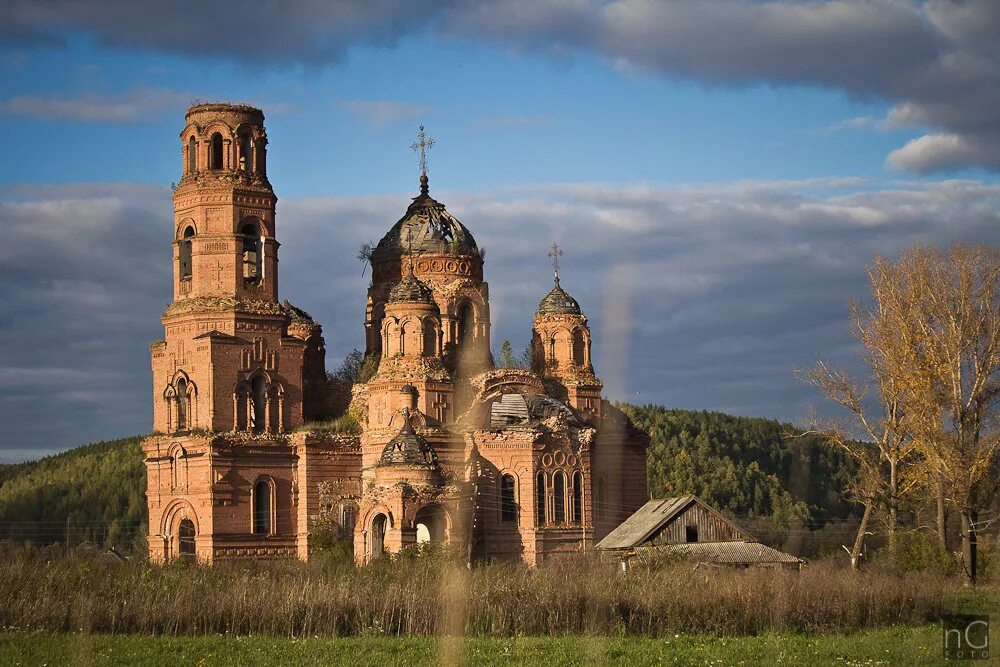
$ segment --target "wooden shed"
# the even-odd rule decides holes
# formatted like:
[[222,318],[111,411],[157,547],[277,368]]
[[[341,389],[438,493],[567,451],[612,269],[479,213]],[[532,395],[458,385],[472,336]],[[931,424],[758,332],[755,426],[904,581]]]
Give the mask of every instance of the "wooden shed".
[[798,567],[803,560],[759,543],[753,536],[693,494],[669,499],[650,500],[597,544],[598,549],[618,553],[625,562],[638,551],[661,548],[676,550],[690,560],[710,565],[743,566]]

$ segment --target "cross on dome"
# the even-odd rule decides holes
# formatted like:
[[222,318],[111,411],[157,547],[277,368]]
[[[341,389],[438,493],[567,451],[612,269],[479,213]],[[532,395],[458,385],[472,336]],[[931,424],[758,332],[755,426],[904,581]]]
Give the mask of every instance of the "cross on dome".
[[427,136],[423,125],[420,125],[417,135],[417,140],[409,148],[415,152],[419,152],[419,163],[421,172],[420,181],[422,194],[427,194],[428,189],[427,166],[427,158],[426,154],[427,150],[435,144],[435,140]]
[[547,254],[548,257],[552,258],[552,262],[553,266],[555,283],[558,285],[559,281],[559,257],[564,254],[563,250],[554,242],[550,250]]

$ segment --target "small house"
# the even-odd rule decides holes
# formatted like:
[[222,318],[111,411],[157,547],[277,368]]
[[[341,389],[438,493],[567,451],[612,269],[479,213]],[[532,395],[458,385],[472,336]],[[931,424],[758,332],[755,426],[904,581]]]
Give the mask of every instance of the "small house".
[[598,543],[596,548],[619,555],[625,569],[631,557],[653,550],[667,550],[678,553],[701,566],[799,568],[803,560],[759,543],[755,538],[695,495],[687,495],[665,499],[650,500]]

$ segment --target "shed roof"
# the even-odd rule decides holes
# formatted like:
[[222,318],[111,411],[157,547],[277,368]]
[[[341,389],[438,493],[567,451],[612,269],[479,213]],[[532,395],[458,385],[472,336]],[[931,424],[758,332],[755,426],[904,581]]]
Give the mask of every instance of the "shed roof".
[[728,541],[726,542],[705,542],[670,545],[657,548],[667,548],[681,552],[689,558],[700,562],[730,565],[757,564],[797,564],[803,562],[801,559],[759,543],[742,541]]
[[715,509],[693,494],[683,496],[661,499],[650,500],[600,541],[596,548],[612,550],[635,548],[650,538],[675,517],[693,503],[696,503],[721,520],[733,525],[739,532],[752,538],[749,534],[718,513]]

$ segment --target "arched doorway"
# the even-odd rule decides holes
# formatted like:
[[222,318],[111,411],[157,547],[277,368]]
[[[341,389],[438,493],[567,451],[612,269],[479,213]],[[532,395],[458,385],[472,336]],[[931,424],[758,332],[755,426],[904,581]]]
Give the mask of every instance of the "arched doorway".
[[429,505],[420,509],[416,514],[414,521],[416,528],[416,540],[418,544],[429,542],[447,542],[447,514],[441,505]]
[[179,522],[178,533],[178,556],[181,560],[188,561],[194,561],[196,556],[196,530],[193,522],[189,519],[183,519]]
[[387,515],[379,513],[373,518],[371,526],[371,556],[372,560],[383,557],[385,551],[385,536],[387,525]]

